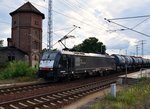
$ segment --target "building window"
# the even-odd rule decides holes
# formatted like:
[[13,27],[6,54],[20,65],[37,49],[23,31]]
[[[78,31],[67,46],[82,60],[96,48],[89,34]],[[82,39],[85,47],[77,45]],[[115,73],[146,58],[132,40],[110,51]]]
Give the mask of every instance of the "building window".
[[38,60],[38,57],[35,55],[34,59],[35,61]]
[[15,59],[15,56],[12,56],[12,61],[16,60]]
[[8,56],[8,61],[14,61],[15,60],[15,56]]
[[39,25],[39,22],[37,21],[35,21],[35,25]]
[[13,22],[14,26],[16,23],[15,19]]
[[35,35],[39,34],[38,33],[36,29],[35,31]]
[[33,49],[38,49],[38,43],[39,42],[35,41],[33,43]]

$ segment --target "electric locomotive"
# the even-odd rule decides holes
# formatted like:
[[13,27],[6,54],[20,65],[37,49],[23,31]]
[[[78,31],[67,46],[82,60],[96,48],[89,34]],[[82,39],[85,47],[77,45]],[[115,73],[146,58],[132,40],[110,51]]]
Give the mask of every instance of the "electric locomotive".
[[78,78],[86,76],[97,75],[97,74],[102,75],[112,72],[116,70],[116,67],[114,57],[110,56],[111,55],[106,55],[90,53],[75,52],[65,51],[47,51],[46,53],[45,51],[40,61],[39,68],[37,75],[39,78],[43,78],[53,80],[57,80],[61,78],[69,78],[67,79],[74,78]]

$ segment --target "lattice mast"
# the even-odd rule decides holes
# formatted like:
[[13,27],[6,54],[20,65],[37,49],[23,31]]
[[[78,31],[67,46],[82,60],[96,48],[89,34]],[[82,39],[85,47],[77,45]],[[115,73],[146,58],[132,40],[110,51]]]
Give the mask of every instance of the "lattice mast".
[[48,47],[49,50],[52,49],[53,39],[52,41],[53,33],[53,25],[52,12],[52,0],[48,0],[48,28],[47,33],[48,31],[47,40],[48,45],[47,43]]

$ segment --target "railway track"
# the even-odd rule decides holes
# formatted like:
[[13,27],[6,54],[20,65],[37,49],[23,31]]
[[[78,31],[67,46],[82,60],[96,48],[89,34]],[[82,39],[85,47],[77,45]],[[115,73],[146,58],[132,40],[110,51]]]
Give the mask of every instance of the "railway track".
[[40,89],[44,87],[50,86],[50,82],[42,82],[44,83],[40,83],[25,85],[13,86],[4,88],[0,88],[0,95],[12,94],[17,93],[28,91],[31,91],[36,89]]
[[70,88],[60,90],[52,93],[52,92],[44,94],[38,95],[33,96],[20,99],[14,100],[9,101],[0,103],[0,109],[37,109],[50,108],[55,109],[60,108],[60,107],[84,96],[97,91],[105,88],[110,86],[111,83],[115,83],[117,78],[116,76],[115,78],[109,79],[111,78],[102,81],[90,83],[90,84],[83,85]]
[[[0,95],[5,95],[18,93],[31,91],[41,89],[47,87],[53,86],[61,83],[52,83],[51,85],[51,82],[45,82],[43,83],[39,83],[26,85],[14,86],[4,88],[0,88]],[[113,74],[117,76],[122,74],[124,73],[120,73],[116,74]],[[103,77],[100,78],[103,79]]]
[[18,93],[31,91],[34,90],[42,89],[42,88],[58,85],[62,84],[61,83],[57,83],[45,82],[46,83],[41,83],[33,84],[25,85],[13,86],[4,88],[0,88],[0,95],[5,95]]

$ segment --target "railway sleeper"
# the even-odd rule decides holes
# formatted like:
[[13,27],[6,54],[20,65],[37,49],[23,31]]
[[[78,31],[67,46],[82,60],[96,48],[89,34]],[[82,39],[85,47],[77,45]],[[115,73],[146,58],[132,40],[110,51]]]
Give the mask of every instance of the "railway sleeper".
[[50,103],[51,105],[56,106],[56,104],[54,103]]
[[85,91],[84,93],[83,91],[82,95],[86,95]]
[[58,98],[60,98],[62,97],[55,94],[51,95]]
[[0,107],[0,109],[6,109],[4,107]]
[[62,92],[63,94],[67,94],[68,96],[68,93],[66,92]]
[[24,107],[28,107],[29,106],[21,102],[18,103],[18,104]]
[[41,97],[41,99],[46,101],[50,101],[50,100],[43,97]]
[[55,97],[47,96],[47,98],[53,99],[57,99]]
[[70,97],[67,99],[74,100],[72,99],[74,98]]
[[79,96],[74,95],[74,98],[79,98]]
[[14,91],[18,89],[14,88],[11,90],[15,90]]
[[37,104],[31,101],[27,100],[26,102],[30,104],[34,105]]
[[69,100],[66,99],[64,99],[62,100],[67,102]]
[[62,101],[57,101],[57,103],[62,104]]
[[8,92],[12,90],[8,89],[5,91],[9,91]]
[[49,106],[45,105],[42,106],[45,108],[49,108]]
[[18,109],[20,108],[12,104],[8,105],[14,109]]
[[41,109],[39,107],[35,107],[35,109]]
[[45,102],[37,99],[34,99],[34,101],[36,101],[40,103],[41,103]]
[[62,96],[66,96],[66,94],[58,93],[58,95]]
[[0,90],[2,93],[6,91],[3,90]]
[[67,95],[74,94],[75,92],[76,91],[72,92],[67,92]]

